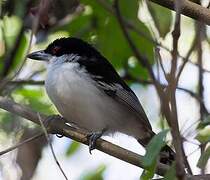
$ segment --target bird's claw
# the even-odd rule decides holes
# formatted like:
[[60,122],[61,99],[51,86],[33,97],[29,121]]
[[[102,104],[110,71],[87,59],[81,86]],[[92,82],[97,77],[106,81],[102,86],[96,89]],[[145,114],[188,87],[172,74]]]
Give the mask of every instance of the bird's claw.
[[95,149],[96,145],[96,140],[100,138],[103,134],[103,131],[99,132],[93,132],[88,134],[87,137],[87,138],[89,142],[89,153],[92,154],[91,151]]
[[[66,120],[62,117],[59,115],[50,115],[52,116],[48,116],[44,121],[44,124],[46,128],[54,129],[53,127],[56,123],[56,125],[64,123],[66,123]],[[64,136],[60,134],[56,134],[56,136],[61,138],[62,137]]]

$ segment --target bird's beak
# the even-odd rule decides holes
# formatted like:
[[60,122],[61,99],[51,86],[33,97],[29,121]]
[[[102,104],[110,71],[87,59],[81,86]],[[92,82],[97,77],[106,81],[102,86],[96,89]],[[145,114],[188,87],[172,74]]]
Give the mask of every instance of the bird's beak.
[[33,52],[27,55],[27,57],[34,60],[45,61],[49,61],[52,57],[53,56],[47,53],[42,50],[40,51]]

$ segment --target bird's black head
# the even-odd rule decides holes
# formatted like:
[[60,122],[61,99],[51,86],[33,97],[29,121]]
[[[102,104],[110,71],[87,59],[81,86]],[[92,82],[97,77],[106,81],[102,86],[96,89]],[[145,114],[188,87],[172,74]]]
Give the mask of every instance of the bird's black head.
[[53,55],[57,56],[61,56],[65,54],[76,54],[81,56],[85,56],[89,57],[94,56],[98,54],[97,50],[94,48],[89,44],[80,39],[76,38],[61,38],[59,39],[58,39],[53,42],[46,48],[45,52],[50,54]]
[[28,55],[28,59],[29,58],[37,60],[48,60],[53,57],[55,56],[58,57],[63,55],[74,54],[79,56],[91,58],[94,57],[101,57],[100,53],[93,47],[89,44],[82,40],[77,38],[59,38],[61,39],[57,39],[50,44],[48,46],[45,50],[41,51],[34,52]]
[[[78,62],[80,66],[85,68],[88,73],[92,75],[95,80],[99,77],[99,81],[109,84],[117,83],[122,85],[123,87],[129,91],[131,91],[129,87],[122,81],[117,73],[113,67],[106,58],[99,53],[96,49],[89,44],[80,39],[74,38],[61,38],[56,40],[50,44],[48,46],[45,50],[37,51],[32,53],[27,56],[28,58],[37,60],[46,61],[51,61],[52,63],[56,62],[62,62],[59,64],[72,62]],[[68,58],[58,58],[64,55],[70,55],[66,57]],[[72,57],[76,57],[77,58],[72,58]]]

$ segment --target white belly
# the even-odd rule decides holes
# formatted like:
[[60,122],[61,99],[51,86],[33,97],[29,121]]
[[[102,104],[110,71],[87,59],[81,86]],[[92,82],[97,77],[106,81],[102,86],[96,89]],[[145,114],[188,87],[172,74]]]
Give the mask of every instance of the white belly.
[[84,128],[90,131],[100,131],[105,128],[112,129],[115,131],[119,125],[125,126],[123,119],[129,118],[129,114],[125,113],[125,109],[120,108],[114,100],[107,96],[97,88],[93,84],[89,79],[88,81],[88,75],[85,73],[81,73],[83,74],[77,72],[77,64],[73,63],[62,65],[62,67],[52,69],[50,67],[49,69],[46,81],[46,89],[49,96],[57,108],[60,113],[68,120],[75,123],[80,127]]

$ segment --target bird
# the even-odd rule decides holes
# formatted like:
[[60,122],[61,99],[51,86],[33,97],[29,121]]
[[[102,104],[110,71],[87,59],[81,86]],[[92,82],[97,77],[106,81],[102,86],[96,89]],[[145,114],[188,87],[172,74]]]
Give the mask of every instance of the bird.
[[[95,147],[96,140],[103,135],[110,135],[119,132],[133,137],[145,148],[155,135],[145,112],[138,98],[132,90],[118,74],[112,65],[95,47],[79,38],[73,37],[63,37],[53,41],[43,50],[33,52],[27,55],[27,57],[34,60],[47,61],[48,63],[45,84],[46,92],[60,114],[70,123],[76,124],[76,126],[89,132],[89,147],[90,153]],[[175,159],[175,152],[167,145],[161,149],[159,161],[170,166]]]

